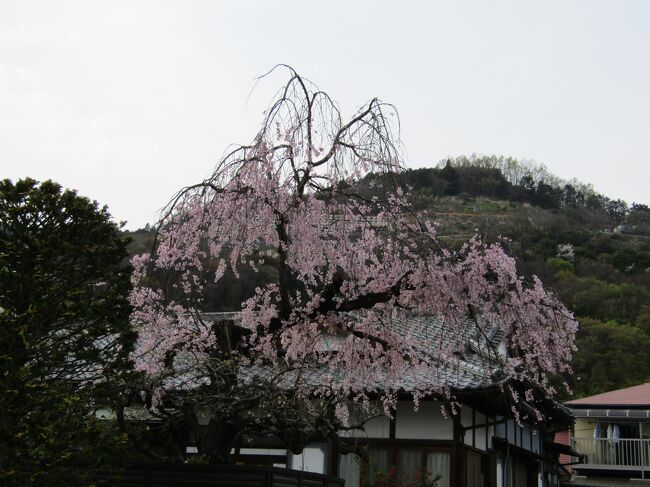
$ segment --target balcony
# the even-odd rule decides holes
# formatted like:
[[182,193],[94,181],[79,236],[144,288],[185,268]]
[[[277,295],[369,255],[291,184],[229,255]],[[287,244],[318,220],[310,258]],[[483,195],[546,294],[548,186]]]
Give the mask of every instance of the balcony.
[[619,471],[623,476],[625,471],[640,474],[642,478],[650,478],[650,439],[617,439],[571,438],[571,447],[582,455],[579,464],[574,465],[575,469],[582,470]]

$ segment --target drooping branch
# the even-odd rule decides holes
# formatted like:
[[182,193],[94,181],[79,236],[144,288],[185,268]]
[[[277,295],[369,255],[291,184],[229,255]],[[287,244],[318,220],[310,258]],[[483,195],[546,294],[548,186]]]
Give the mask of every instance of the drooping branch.
[[[440,244],[434,225],[414,209],[403,186],[389,187],[401,170],[398,118],[393,107],[374,98],[346,122],[330,97],[289,68],[289,80],[278,93],[252,143],[229,150],[208,180],[180,191],[165,210],[154,252],[134,260],[133,321],[140,325],[137,365],[163,388],[175,371],[167,358],[189,356],[198,364],[196,374],[206,370],[211,379],[209,396],[219,403],[227,400],[229,383],[243,384],[238,374],[254,365],[278,372],[277,383],[266,377],[267,390],[279,391],[289,382],[296,388],[296,397],[310,397],[316,385],[307,378],[321,377],[320,391],[328,390],[338,401],[359,400],[383,383],[385,404],[390,404],[401,375],[418,370],[410,391],[415,397],[427,394],[450,395],[448,385],[423,379],[437,376],[438,369],[461,370],[471,333],[477,345],[487,347],[486,360],[501,369],[505,379],[528,380],[550,395],[549,375],[569,367],[576,326],[569,312],[536,281],[528,284],[517,273],[515,262],[497,245],[487,245],[477,236],[455,251]],[[230,348],[223,346],[226,339],[200,320],[201,307],[217,284],[225,286],[226,269],[230,278],[249,288],[239,314],[240,326],[250,332]],[[427,314],[445,322],[439,334],[428,341],[396,326],[394,319]],[[490,340],[496,329],[510,348],[522,353],[503,357]],[[202,360],[212,361],[212,367],[201,368]],[[224,403],[220,415],[231,410]],[[364,188],[376,183],[367,196]],[[251,401],[264,400],[255,394]]]

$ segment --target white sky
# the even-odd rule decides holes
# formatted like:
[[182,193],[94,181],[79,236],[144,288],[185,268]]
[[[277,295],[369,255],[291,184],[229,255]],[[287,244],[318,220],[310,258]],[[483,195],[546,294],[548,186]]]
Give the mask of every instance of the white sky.
[[650,0],[416,2],[402,1],[176,1],[0,1],[0,177],[53,179],[107,205],[117,220],[128,220],[128,228],[137,228],[154,221],[157,213],[175,191],[207,176],[229,144],[249,142],[257,130],[262,111],[284,79],[278,75],[262,83],[248,100],[255,78],[277,63],[286,63],[330,93],[348,115],[375,95],[398,106],[409,167],[432,166],[445,157],[471,153],[503,155],[545,163],[557,176],[587,181],[608,196],[650,204]]

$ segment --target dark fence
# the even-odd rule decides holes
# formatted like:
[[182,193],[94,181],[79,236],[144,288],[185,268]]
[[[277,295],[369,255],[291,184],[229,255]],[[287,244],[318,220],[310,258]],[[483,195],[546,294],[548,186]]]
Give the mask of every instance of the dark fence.
[[153,464],[134,467],[114,475],[98,478],[95,485],[100,486],[139,487],[313,487],[344,487],[344,481],[336,477],[288,469],[269,467],[226,465],[161,464],[160,464]]

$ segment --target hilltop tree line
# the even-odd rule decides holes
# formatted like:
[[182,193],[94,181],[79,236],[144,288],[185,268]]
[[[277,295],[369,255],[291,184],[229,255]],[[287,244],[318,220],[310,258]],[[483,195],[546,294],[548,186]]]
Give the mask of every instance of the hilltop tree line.
[[[416,207],[423,209],[435,204],[435,198],[446,196],[459,196],[465,198],[482,197],[526,203],[546,209],[555,210],[565,209],[590,211],[602,216],[602,225],[613,228],[624,223],[628,223],[634,226],[636,231],[650,234],[650,209],[647,205],[636,203],[629,205],[621,199],[612,199],[594,190],[591,186],[575,180],[565,181],[550,173],[544,165],[531,162],[496,156],[472,157],[459,156],[441,161],[437,167],[410,169],[399,175],[397,183],[405,186],[415,191]],[[362,183],[360,189],[372,194],[371,183],[378,180],[394,177],[393,175],[373,175],[367,177]]]

